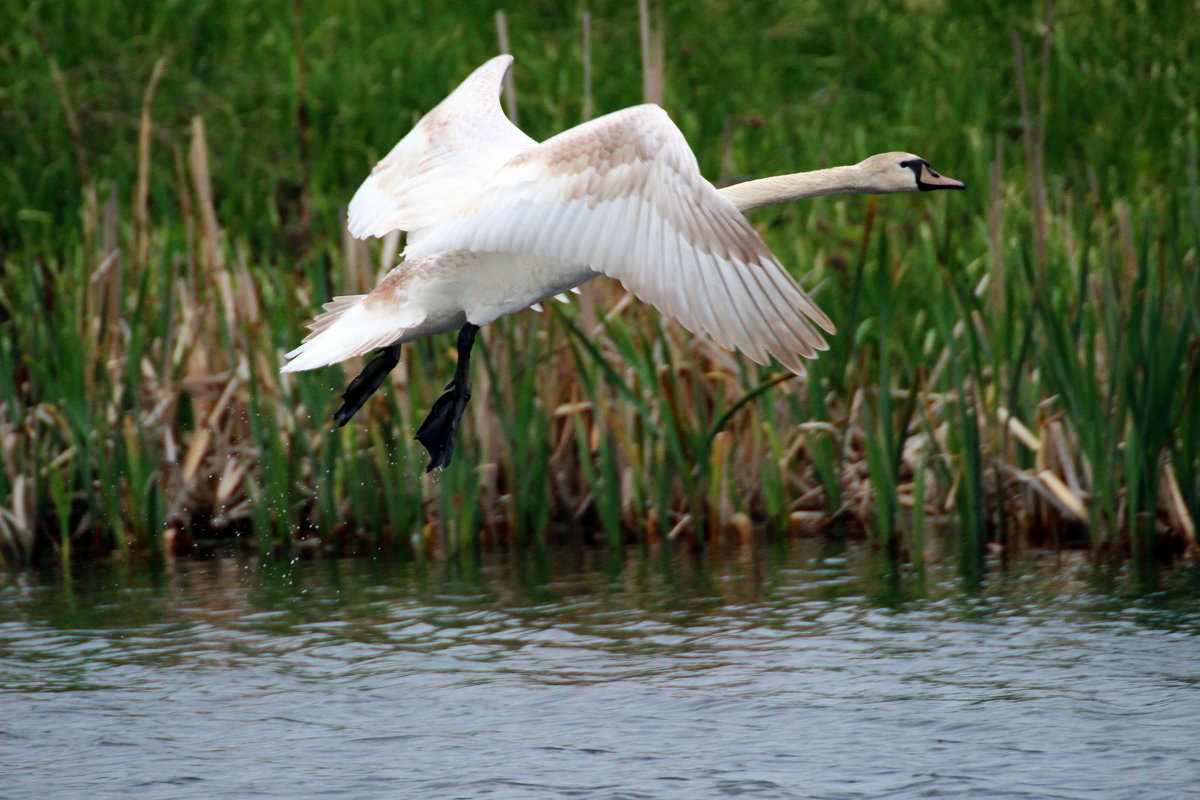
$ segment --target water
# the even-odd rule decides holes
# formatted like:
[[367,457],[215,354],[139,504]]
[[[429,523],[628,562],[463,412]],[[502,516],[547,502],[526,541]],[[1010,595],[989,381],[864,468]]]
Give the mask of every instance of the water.
[[684,556],[616,557],[580,551],[473,565],[352,562],[254,565],[230,560],[178,564],[172,573],[148,576],[106,572],[67,581],[29,574],[9,575],[0,589],[0,798],[712,798],[1179,798],[1200,796],[1200,604],[1186,594],[1128,598],[1076,568],[1052,571],[1032,566],[994,579],[974,596],[945,574],[896,584],[875,578],[866,556],[829,555],[812,543],[779,551],[742,550],[712,567]]

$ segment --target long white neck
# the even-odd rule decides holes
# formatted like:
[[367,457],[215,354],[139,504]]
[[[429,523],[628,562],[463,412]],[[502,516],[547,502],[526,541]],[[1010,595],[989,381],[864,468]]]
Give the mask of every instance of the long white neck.
[[823,195],[846,193],[863,193],[871,191],[863,185],[862,171],[856,166],[851,165],[771,177],[749,181],[720,189],[721,194],[733,202],[740,211],[745,211],[763,206]]

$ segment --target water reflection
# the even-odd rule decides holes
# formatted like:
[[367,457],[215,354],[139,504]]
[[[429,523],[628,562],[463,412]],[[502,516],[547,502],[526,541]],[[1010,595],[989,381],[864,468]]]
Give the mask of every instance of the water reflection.
[[357,797],[703,797],[746,794],[758,797],[1180,797],[1191,791],[1200,768],[1192,742],[1200,716],[1200,609],[1195,575],[1182,572],[1156,596],[1125,597],[1081,560],[1042,570],[1036,562],[993,575],[977,592],[966,592],[953,574],[899,575],[869,553],[814,541],[724,553],[545,551],[431,563],[242,561],[231,559],[176,564],[169,572],[95,571],[68,581],[25,573],[8,576],[0,595],[0,739],[5,749],[5,797],[210,797],[347,795]]

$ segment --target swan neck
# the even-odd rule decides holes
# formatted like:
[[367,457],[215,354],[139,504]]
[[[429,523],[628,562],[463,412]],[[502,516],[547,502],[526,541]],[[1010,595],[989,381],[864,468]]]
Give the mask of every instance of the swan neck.
[[720,191],[741,211],[799,199],[839,193],[861,193],[867,191],[862,183],[860,171],[854,166],[841,166],[831,168],[758,179],[724,188]]

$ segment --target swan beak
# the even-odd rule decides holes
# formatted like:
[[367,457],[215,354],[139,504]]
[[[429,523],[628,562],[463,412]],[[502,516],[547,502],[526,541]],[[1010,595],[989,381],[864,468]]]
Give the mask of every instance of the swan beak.
[[965,183],[941,175],[931,169],[927,163],[921,165],[917,180],[919,191],[929,191],[943,189],[965,190]]

